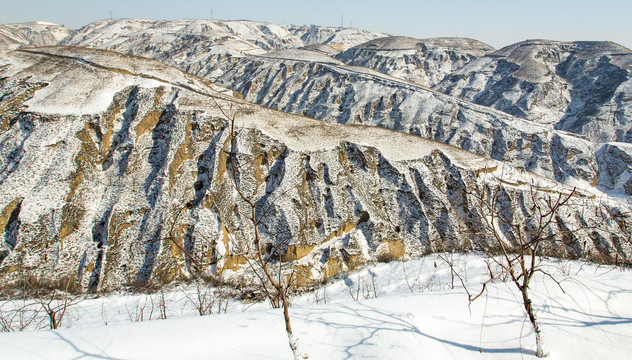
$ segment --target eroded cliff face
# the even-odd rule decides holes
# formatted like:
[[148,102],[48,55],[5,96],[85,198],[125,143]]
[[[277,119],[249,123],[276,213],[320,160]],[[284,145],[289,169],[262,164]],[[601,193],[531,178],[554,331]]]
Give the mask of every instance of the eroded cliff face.
[[[96,50],[64,48],[2,53],[0,109],[0,240],[0,282],[5,288],[33,276],[63,287],[69,281],[75,291],[105,291],[138,284],[160,284],[201,274],[219,276],[230,281],[247,271],[246,255],[252,248],[253,226],[246,215],[249,207],[238,197],[232,178],[234,164],[240,189],[257,204],[257,216],[265,216],[258,227],[268,252],[277,245],[282,248],[280,258],[299,271],[302,285],[322,280],[366,262],[419,255],[433,250],[476,249],[482,245],[484,225],[475,200],[487,186],[500,186],[506,194],[497,206],[515,209],[515,220],[528,210],[525,200],[532,189],[540,194],[570,194],[572,189],[562,184],[452,146],[404,133],[370,126],[329,123],[267,109],[235,98],[228,92],[201,79],[149,60]],[[548,244],[547,252],[553,255],[588,258],[604,262],[630,258],[631,250],[622,235],[625,225],[607,214],[626,214],[623,202],[599,201],[596,189],[577,190],[553,231],[578,228],[597,223],[600,227],[578,231],[563,243]],[[234,118],[238,132],[234,162],[229,162],[229,120]]]

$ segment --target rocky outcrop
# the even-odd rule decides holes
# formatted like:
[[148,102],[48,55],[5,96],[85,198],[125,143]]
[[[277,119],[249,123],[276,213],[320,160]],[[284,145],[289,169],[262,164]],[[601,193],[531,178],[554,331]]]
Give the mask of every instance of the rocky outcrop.
[[603,190],[623,197],[632,196],[632,145],[627,143],[605,143],[596,153],[599,166],[599,178],[598,187]]
[[[233,97],[226,91],[197,78],[150,60],[103,51],[62,47],[5,53],[1,59],[0,148],[2,160],[0,171],[0,283],[6,288],[26,277],[38,276],[55,285],[71,284],[75,290],[108,291],[132,284],[160,284],[202,273],[230,278],[244,272],[246,251],[252,245],[252,225],[243,214],[247,208],[237,195],[231,177],[235,163],[239,188],[257,204],[257,214],[264,217],[258,228],[266,244],[282,247],[281,257],[301,272],[304,283],[325,279],[367,261],[417,255],[437,249],[471,249],[481,245],[482,222],[475,201],[486,186],[499,186],[509,195],[501,206],[515,206],[517,219],[529,206],[519,206],[530,189],[542,194],[571,193],[569,187],[461,149],[413,135],[376,127],[328,123],[267,109]],[[629,244],[613,235],[621,232],[618,221],[610,221],[606,227],[576,233],[586,242],[548,245],[549,253],[573,257],[585,256],[606,262],[630,256]],[[575,205],[560,213],[559,227],[573,229],[602,220],[594,218],[595,210],[624,213],[623,205],[611,201],[602,209],[591,192],[578,190],[570,201]],[[228,161],[228,119],[234,118],[239,132],[233,162]],[[192,254],[201,265],[196,265],[184,252]]]

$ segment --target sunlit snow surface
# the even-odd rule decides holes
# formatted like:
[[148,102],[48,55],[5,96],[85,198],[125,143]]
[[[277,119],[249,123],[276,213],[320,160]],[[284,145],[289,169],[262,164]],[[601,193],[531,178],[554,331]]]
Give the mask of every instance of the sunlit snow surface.
[[[511,283],[499,281],[492,284],[483,296],[468,306],[467,295],[458,278],[454,278],[454,289],[448,265],[437,255],[405,262],[394,262],[370,266],[293,300],[291,314],[294,333],[310,359],[390,358],[469,359],[509,359],[534,358],[535,345],[530,324],[525,318],[519,295]],[[289,359],[291,355],[285,335],[281,311],[271,309],[265,304],[243,304],[232,300],[227,314],[198,317],[185,294],[193,295],[196,289],[179,287],[165,294],[168,320],[159,320],[158,309],[149,317],[150,301],[156,301],[158,295],[132,295],[118,294],[85,300],[71,307],[64,321],[64,329],[54,331],[44,330],[1,334],[2,359]],[[629,356],[632,331],[632,271],[613,267],[576,262],[546,260],[542,265],[560,284],[541,274],[534,278],[532,289],[535,305],[542,321],[546,347],[550,359],[624,359]],[[471,293],[479,292],[487,269],[481,256],[448,254]],[[144,322],[129,322],[143,305],[145,309]],[[3,311],[13,304],[4,302]]]

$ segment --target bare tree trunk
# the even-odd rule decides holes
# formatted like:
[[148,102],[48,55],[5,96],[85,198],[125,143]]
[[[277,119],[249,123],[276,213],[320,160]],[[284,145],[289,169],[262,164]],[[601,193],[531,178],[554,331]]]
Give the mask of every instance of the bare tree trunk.
[[290,319],[289,314],[289,305],[285,293],[282,293],[283,308],[286,331],[288,337],[289,345],[293,353],[294,360],[298,360],[302,358],[302,354],[300,353],[298,341],[294,339],[291,327]]
[[266,276],[281,298],[283,309],[284,320],[290,348],[292,349],[293,357],[296,360],[307,357],[300,353],[298,341],[293,336],[289,311],[289,303],[287,299],[287,295],[284,287],[280,280],[277,281],[269,270],[267,263],[263,258],[263,255],[261,249],[261,243],[258,231],[256,227],[255,207],[253,205],[252,210],[252,218],[254,226],[255,239],[255,243],[257,250],[257,257],[261,266],[263,269]]
[[549,354],[544,350],[544,346],[540,322],[532,305],[532,301],[529,296],[527,286],[523,286],[521,289],[524,307],[527,313],[534,330],[536,341],[536,357],[540,358],[545,357]]

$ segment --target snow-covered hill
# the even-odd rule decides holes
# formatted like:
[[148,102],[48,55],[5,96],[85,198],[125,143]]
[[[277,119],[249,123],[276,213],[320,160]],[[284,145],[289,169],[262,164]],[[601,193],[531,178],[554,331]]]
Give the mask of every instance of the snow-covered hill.
[[[354,29],[302,26],[285,27],[261,22],[190,20],[171,21],[127,20],[106,20],[88,25],[64,40],[64,44],[101,48],[153,58],[191,73],[215,80],[221,85],[241,93],[249,100],[272,108],[334,122],[376,125],[419,135],[501,160],[573,186],[595,186],[614,195],[632,193],[631,166],[626,164],[621,170],[612,169],[609,162],[601,162],[605,147],[614,148],[619,141],[627,142],[631,112],[629,108],[630,60],[629,50],[612,43],[564,43],[545,41],[527,41],[493,52],[491,47],[472,39],[454,38],[417,39],[402,37],[384,37],[380,34]],[[397,79],[408,80],[483,106],[480,107],[432,92]],[[346,67],[328,56],[353,45],[357,45],[336,55],[336,59],[358,67]],[[509,117],[493,111],[490,107],[508,113]],[[369,71],[367,67],[389,75],[385,76]]]
[[491,46],[475,40],[462,38],[445,38],[419,39],[397,36],[376,39],[351,48],[337,55],[336,58],[350,65],[367,67],[389,75],[430,87],[434,86],[444,78],[473,60],[495,50]]
[[71,30],[59,25],[51,23],[38,21],[33,22],[12,24],[0,24],[0,50],[5,49],[15,49],[20,47],[35,46],[44,46],[55,45],[70,34]]
[[[240,181],[273,219],[258,226],[265,243],[277,245],[289,239],[295,267],[309,270],[302,282],[319,281],[373,259],[418,256],[436,248],[469,248],[483,240],[475,235],[484,225],[473,204],[482,186],[499,186],[514,197],[503,198],[504,205],[518,209],[518,194],[532,191],[570,194],[571,187],[458,148],[410,134],[377,127],[329,123],[272,110],[235,98],[230,91],[154,60],[100,50],[82,48],[52,47],[2,53],[0,95],[0,199],[2,246],[0,270],[0,284],[5,288],[22,281],[15,271],[49,280],[55,286],[71,281],[74,290],[112,290],[127,284],[167,283],[199,272],[231,278],[232,270],[245,267],[242,249],[251,243],[252,230],[238,208],[243,208],[227,173],[228,117],[234,116],[240,133],[237,144]],[[587,256],[599,262],[626,261],[632,252],[620,238],[626,224],[612,221],[592,231],[585,245],[551,244],[545,251],[572,257]],[[578,190],[558,222],[569,229],[601,221],[601,209],[625,216],[627,203],[595,197],[601,193],[590,186]],[[465,125],[468,114],[490,116],[456,102]],[[193,265],[182,249],[205,260],[202,268]],[[529,210],[524,208],[514,213],[516,219]],[[428,92],[424,96],[446,96]]]
[[[65,45],[93,47],[153,58],[196,75],[212,79],[222,76],[247,55],[261,55],[272,50],[307,47],[331,55],[346,49],[335,57],[350,65],[368,67],[389,75],[431,87],[441,92],[503,111],[508,114],[588,137],[599,143],[632,141],[628,120],[632,115],[630,105],[632,57],[630,50],[609,42],[582,42],[568,43],[539,40],[531,40],[509,46],[492,53],[492,48],[476,40],[460,38],[417,39],[386,35],[357,29],[311,26],[282,26],[263,22],[241,21],[181,20],[175,21],[121,19],[99,21],[83,27],[61,42]],[[51,24],[37,23],[4,25],[0,32],[6,47],[52,44],[66,35],[68,30]],[[234,88],[240,86],[224,79],[221,84]]]
[[540,40],[531,40],[509,46],[475,60],[447,77],[444,81],[434,87],[436,90],[494,108],[516,116],[589,137],[599,143],[613,141],[632,142],[632,128],[629,120],[632,115],[632,52],[622,46],[608,42],[579,42],[569,43]]

